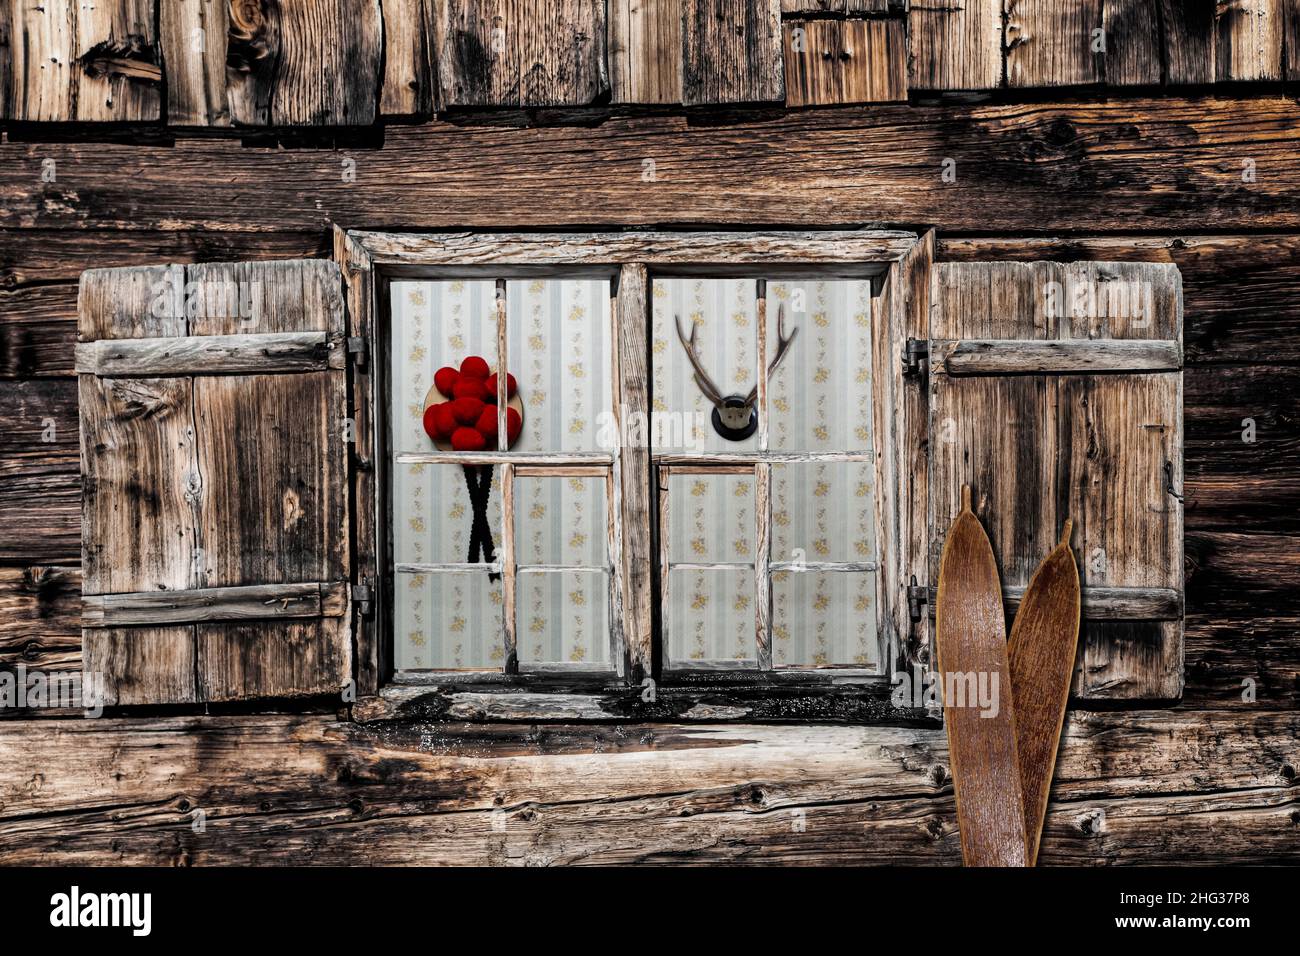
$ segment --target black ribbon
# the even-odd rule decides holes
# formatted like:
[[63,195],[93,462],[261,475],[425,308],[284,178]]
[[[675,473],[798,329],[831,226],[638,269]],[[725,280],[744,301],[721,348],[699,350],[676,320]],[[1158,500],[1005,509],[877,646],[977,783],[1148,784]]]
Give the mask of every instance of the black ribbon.
[[[495,557],[491,530],[487,515],[487,508],[490,496],[493,465],[463,465],[471,504],[472,518],[468,563],[477,563],[481,560],[485,563],[494,563]],[[488,577],[493,581],[499,580],[500,575],[493,571]]]

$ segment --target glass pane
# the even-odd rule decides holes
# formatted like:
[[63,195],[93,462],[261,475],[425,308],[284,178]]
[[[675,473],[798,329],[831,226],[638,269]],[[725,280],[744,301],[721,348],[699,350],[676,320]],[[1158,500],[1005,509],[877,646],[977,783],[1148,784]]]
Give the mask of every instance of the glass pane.
[[772,576],[772,625],[773,661],[776,666],[811,666],[852,665],[871,668],[879,665],[876,620],[876,577],[875,573],[837,572],[774,572]]
[[518,565],[577,565],[600,567],[607,563],[608,516],[606,502],[606,482],[604,477],[584,476],[580,477],[517,477],[515,484],[515,515],[516,561]]
[[392,501],[394,560],[398,563],[450,563],[488,560],[480,542],[474,558],[471,554],[474,513],[471,485],[475,496],[482,495],[484,480],[488,482],[485,515],[495,556],[500,559],[501,531],[500,468],[488,465],[465,466],[450,464],[398,464],[393,465],[393,497]]
[[756,616],[753,571],[746,568],[700,571],[675,569],[669,572],[669,590],[665,616],[670,666],[674,662],[731,660],[753,660],[756,656]]
[[523,410],[522,436],[511,450],[532,453],[609,451],[599,444],[615,435],[610,428],[603,437],[601,426],[612,411],[611,293],[609,280],[536,280],[508,281],[507,290],[508,365],[516,379]]
[[696,353],[709,379],[723,396],[746,397],[756,381],[754,371],[757,346],[755,280],[657,279],[652,284],[653,317],[652,368],[654,450],[659,453],[741,451],[757,449],[757,435],[733,441],[723,437],[710,422],[714,407],[695,380],[695,371],[676,330],[675,319],[680,316],[683,331],[688,337],[696,329]]
[[669,563],[728,563],[751,564],[755,559],[754,479],[752,475],[717,475],[669,473]]
[[872,462],[802,462],[798,463],[773,463],[772,468],[772,561],[845,562],[868,562],[876,560],[875,543],[874,466]]
[[520,662],[561,662],[597,666],[608,665],[611,660],[609,614],[610,582],[606,572],[530,572],[521,568],[518,579],[516,640]]
[[769,449],[783,451],[858,451],[872,448],[871,367],[871,282],[838,280],[832,281],[776,282],[768,284],[768,362],[775,358],[778,348],[778,311],[783,309],[787,336],[799,329],[769,383]]
[[466,357],[479,356],[491,368],[495,368],[497,347],[495,285],[493,281],[400,281],[392,283],[391,346],[392,354],[391,395],[393,448],[398,452],[428,452],[437,450],[433,440],[424,430],[424,414],[427,404],[442,401],[442,395],[430,395],[438,370],[447,366],[459,370]]
[[396,670],[446,669],[496,670],[505,666],[502,630],[502,592],[500,580],[492,581],[486,572],[446,573],[396,574],[394,580],[395,609],[394,662]]

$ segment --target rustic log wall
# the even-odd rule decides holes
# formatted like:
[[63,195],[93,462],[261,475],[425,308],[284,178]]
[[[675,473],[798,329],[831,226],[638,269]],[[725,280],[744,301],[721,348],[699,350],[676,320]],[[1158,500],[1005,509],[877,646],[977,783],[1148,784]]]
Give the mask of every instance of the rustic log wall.
[[[505,4],[276,0],[241,5],[237,24],[222,0],[175,0],[155,21],[153,4],[115,0],[89,16],[62,4],[10,4],[0,23],[0,535],[0,668],[76,672],[82,664],[78,404],[74,367],[79,273],[93,267],[330,256],[332,227],[430,230],[777,225],[814,230],[883,222],[939,229],[939,261],[1116,259],[1177,264],[1184,280],[1186,691],[1173,709],[1071,714],[1044,836],[1043,863],[1297,861],[1300,595],[1300,109],[1272,88],[1204,87],[1194,99],[1176,91],[1048,104],[1022,88],[1072,84],[1148,87],[1297,79],[1295,4],[1269,0],[1203,5],[1162,2],[906,4],[836,0],[730,3],[750,33],[726,43],[678,2]],[[958,862],[959,854],[942,731],[831,726],[349,724],[330,715],[179,716],[87,721],[38,712],[0,723],[0,861],[17,862],[419,861],[424,862]],[[984,105],[919,105],[919,92],[1003,89]],[[815,63],[789,58],[799,23],[813,26]],[[905,99],[914,105],[786,111],[779,107]],[[544,8],[566,12],[517,35],[508,19]],[[1108,45],[1103,59],[1072,47],[1100,26]],[[304,138],[284,126],[369,127]],[[206,836],[188,826],[195,808],[208,815]],[[768,106],[707,109],[720,100]],[[44,66],[22,51],[52,50]],[[447,33],[453,12],[470,26]]]

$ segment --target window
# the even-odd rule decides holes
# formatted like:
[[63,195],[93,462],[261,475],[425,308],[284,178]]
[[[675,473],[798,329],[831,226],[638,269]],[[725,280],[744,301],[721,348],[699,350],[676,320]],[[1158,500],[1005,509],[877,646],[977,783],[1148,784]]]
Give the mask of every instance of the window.
[[[375,564],[381,610],[378,627],[360,629],[358,651],[376,661],[377,685],[391,699],[415,699],[432,687],[454,687],[460,714],[556,715],[581,691],[608,716],[613,694],[632,717],[674,716],[706,687],[782,700],[858,697],[878,717],[888,699],[887,673],[906,636],[887,558],[902,559],[891,535],[894,513],[880,490],[900,474],[894,413],[904,329],[891,307],[889,274],[918,239],[910,233],[863,232],[828,234],[652,234],[417,237],[351,233],[359,257],[375,268],[373,413],[379,435]],[[468,382],[505,369],[515,378],[516,393],[484,395]],[[519,414],[518,434],[507,429],[503,396]],[[762,700],[740,711],[765,714]],[[480,425],[481,438],[455,432]]]

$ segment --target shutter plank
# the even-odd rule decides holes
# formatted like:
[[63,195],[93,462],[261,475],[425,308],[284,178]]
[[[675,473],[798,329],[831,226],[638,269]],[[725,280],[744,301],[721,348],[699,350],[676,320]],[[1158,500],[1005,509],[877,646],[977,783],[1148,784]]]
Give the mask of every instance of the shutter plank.
[[287,698],[338,693],[351,670],[350,645],[342,619],[335,618],[305,621],[246,624],[203,624],[196,626],[202,698],[207,701],[233,701],[252,697]]
[[1104,0],[1102,7],[1102,24],[1105,32],[1106,50],[1103,60],[1103,67],[1106,83],[1111,86],[1157,85],[1162,82],[1163,47],[1165,43],[1159,6],[1169,0]]
[[84,627],[104,627],[134,625],[149,625],[224,620],[339,616],[346,602],[343,596],[344,584],[301,583],[239,587],[84,596],[81,620]]
[[322,332],[300,332],[106,341],[78,344],[75,351],[76,371],[103,377],[124,377],[293,372],[344,367],[341,337]]
[[1139,341],[1116,340],[1100,341],[964,340],[934,343],[932,360],[951,375],[1004,374],[1038,374],[1068,372],[1085,372],[1168,371],[1180,369],[1182,365],[1181,346],[1177,341]]
[[102,705],[107,706],[192,703],[200,700],[196,683],[196,653],[193,626],[83,630],[83,687],[102,686]]
[[[1035,566],[1053,548],[1065,517],[1073,517],[1084,592],[1085,631],[1074,692],[1084,698],[1173,699],[1182,692],[1182,505],[1165,491],[1165,462],[1169,460],[1175,489],[1182,488],[1182,378],[1174,352],[1182,350],[1181,289],[1175,268],[1160,263],[945,263],[936,268],[931,334],[935,339],[1001,340],[1012,355],[1034,341],[1038,366],[1004,362],[980,369],[981,375],[949,375],[946,361],[953,344],[936,343],[931,369],[931,581],[935,580],[941,533],[958,513],[960,485],[970,483],[1001,568],[1003,586],[1014,593],[1026,586]],[[1079,375],[1077,361],[1114,369],[1114,355],[1151,355],[1153,371]],[[1041,361],[1062,351],[1075,353],[1069,363]],[[1054,374],[1038,374],[1046,364]]]
[[439,0],[382,0],[384,71],[379,109],[381,116],[387,118],[427,118],[435,109],[431,35],[434,20],[429,5]]
[[784,24],[784,62],[787,106],[829,105],[853,103],[905,101],[907,96],[906,40],[903,20],[829,20],[789,21]]
[[1217,41],[1215,47],[1215,80],[1220,81],[1276,81],[1282,79],[1284,0],[1238,0],[1234,3],[1219,3],[1216,10]]

